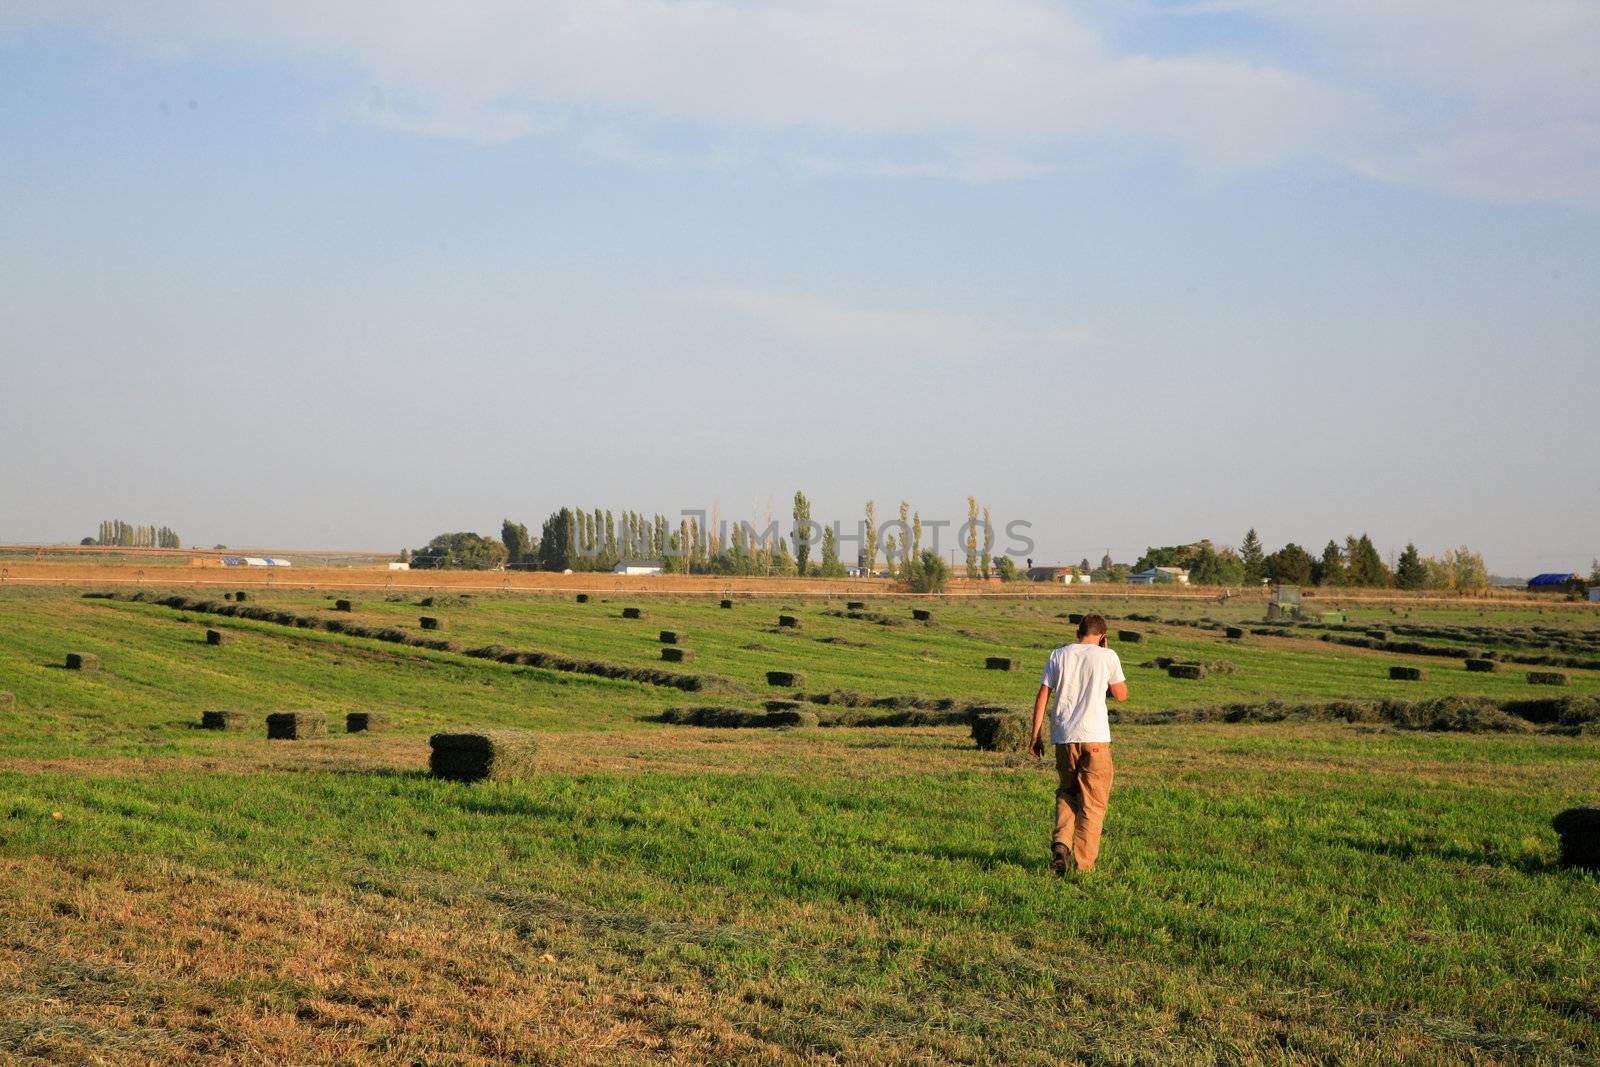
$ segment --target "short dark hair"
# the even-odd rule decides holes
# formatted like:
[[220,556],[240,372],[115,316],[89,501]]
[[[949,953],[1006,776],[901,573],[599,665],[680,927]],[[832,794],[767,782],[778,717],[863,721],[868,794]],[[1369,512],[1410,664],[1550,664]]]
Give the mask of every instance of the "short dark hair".
[[1105,618],[1098,614],[1088,614],[1083,616],[1077,631],[1080,639],[1092,635],[1099,636],[1107,633],[1107,624]]

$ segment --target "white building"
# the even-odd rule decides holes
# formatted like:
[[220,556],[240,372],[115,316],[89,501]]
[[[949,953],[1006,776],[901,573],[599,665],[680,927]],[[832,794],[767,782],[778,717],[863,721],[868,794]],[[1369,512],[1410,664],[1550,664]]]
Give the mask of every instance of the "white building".
[[633,560],[622,560],[614,566],[612,573],[623,575],[636,575],[640,576],[657,575],[663,573],[661,564],[655,561]]

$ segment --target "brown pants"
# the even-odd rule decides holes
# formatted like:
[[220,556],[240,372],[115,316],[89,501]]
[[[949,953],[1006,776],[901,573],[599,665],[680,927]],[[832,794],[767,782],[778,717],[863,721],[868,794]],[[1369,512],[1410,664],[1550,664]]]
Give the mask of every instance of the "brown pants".
[[1110,744],[1104,743],[1072,743],[1054,745],[1059,781],[1056,797],[1056,812],[1053,844],[1064,844],[1070,849],[1078,871],[1093,870],[1099,851],[1101,834],[1113,778],[1113,767]]

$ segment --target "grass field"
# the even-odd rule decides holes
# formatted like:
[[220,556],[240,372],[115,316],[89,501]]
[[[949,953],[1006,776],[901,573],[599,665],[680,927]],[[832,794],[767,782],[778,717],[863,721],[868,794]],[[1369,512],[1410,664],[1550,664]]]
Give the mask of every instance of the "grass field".
[[[1168,621],[1112,622],[1144,640],[1119,644],[1133,694],[1116,736],[1117,781],[1099,870],[1062,881],[1045,871],[1054,777],[1024,756],[977,751],[963,727],[712,730],[655,722],[669,706],[761,706],[770,668],[804,672],[805,690],[1027,705],[1048,648],[1070,639],[1066,600],[935,604],[932,624],[912,623],[907,603],[868,604],[893,624],[840,617],[844,601],[618,600],[479,595],[435,602],[357,591],[349,614],[319,593],[252,593],[252,605],[421,634],[419,616],[441,617],[461,651],[488,644],[710,678],[705,694],[142,602],[0,587],[0,690],[16,694],[16,711],[0,713],[0,1054],[12,1062],[535,1063],[643,1062],[1058,1063],[1595,1062],[1600,1059],[1600,878],[1556,867],[1551,815],[1572,803],[1600,801],[1600,733],[1410,731],[1379,723],[1138,723],[1142,715],[1229,703],[1450,695],[1600,697],[1600,671],[1570,667],[1565,690],[1528,686],[1524,665],[1468,674],[1460,659],[1337,646],[1313,628],[1231,642],[1199,621],[1260,626],[1259,608],[1096,601],[1087,610],[1155,614]],[[1590,612],[1421,606],[1354,609],[1350,623],[1375,629],[1484,627],[1502,656],[1600,645],[1600,621]],[[532,780],[459,786],[426,776],[428,733],[484,725],[537,731],[543,768]],[[289,710],[391,712],[393,732],[291,742],[197,729],[202,709]],[[1193,682],[1141,665],[1158,657],[1196,658],[1232,667]],[[685,664],[661,663],[661,629],[684,633]],[[83,674],[60,666],[69,651],[98,653],[103,669]],[[1423,682],[1390,681],[1390,665],[1425,667]],[[1014,657],[1017,671],[984,671],[985,656]]]

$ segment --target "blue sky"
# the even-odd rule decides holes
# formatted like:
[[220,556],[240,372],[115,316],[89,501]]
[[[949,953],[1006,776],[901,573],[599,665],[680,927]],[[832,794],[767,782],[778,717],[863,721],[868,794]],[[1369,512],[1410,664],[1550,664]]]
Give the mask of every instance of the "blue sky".
[[11,5],[0,20],[0,540],[77,539],[106,517],[174,525],[189,541],[394,549],[451,528],[491,529],[571,502],[669,512],[718,502],[725,516],[759,518],[805,488],[818,515],[853,520],[868,497],[960,521],[968,493],[1034,526],[1037,558],[1134,557],[1146,545],[1259,532],[1271,547],[1368,531],[1383,551],[1471,544],[1501,574],[1586,566],[1600,552],[1596,340],[1600,333],[1600,9],[1589,3],[1474,4],[1348,3],[744,3],[731,0],[594,0],[580,4],[390,5],[381,21],[360,5]]

